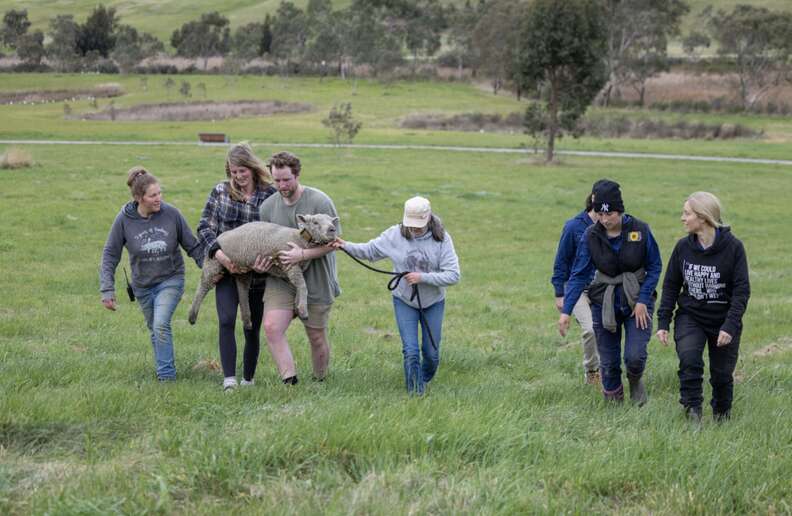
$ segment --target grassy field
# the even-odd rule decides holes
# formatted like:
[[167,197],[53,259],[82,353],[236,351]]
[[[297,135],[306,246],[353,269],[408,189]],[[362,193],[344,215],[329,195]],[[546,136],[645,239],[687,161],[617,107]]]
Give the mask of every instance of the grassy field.
[[[511,96],[495,95],[467,83],[428,82],[399,82],[384,84],[377,81],[331,79],[320,82],[314,78],[191,76],[175,76],[177,86],[169,92],[164,85],[167,77],[148,75],[145,90],[142,76],[35,74],[3,74],[0,83],[0,92],[88,88],[113,81],[122,85],[127,94],[112,100],[115,107],[121,109],[143,104],[185,101],[176,91],[182,79],[191,83],[193,92],[203,82],[208,100],[274,100],[308,103],[313,108],[307,113],[227,120],[182,122],[103,121],[64,120],[64,102],[29,105],[0,105],[0,139],[27,139],[197,141],[197,132],[226,132],[233,140],[246,139],[259,142],[328,143],[330,134],[320,123],[335,102],[352,102],[354,115],[364,123],[355,143],[446,145],[516,148],[529,142],[527,136],[520,134],[402,129],[399,124],[404,117],[417,114],[494,113],[505,114],[524,111],[525,105]],[[612,110],[608,113],[639,117],[650,117],[670,122],[683,119],[690,122],[743,124],[766,133],[762,139],[712,140],[670,140],[566,138],[559,142],[559,148],[578,150],[616,150],[663,153],[788,159],[792,132],[790,117],[722,114],[681,115],[648,111]],[[86,99],[68,103],[74,115],[107,109],[111,99],[99,99],[95,108]],[[193,93],[192,102],[204,100],[204,95]]]
[[[161,179],[166,200],[178,206],[194,228],[209,189],[221,178],[224,149],[208,147],[55,146],[27,147],[36,162],[30,169],[2,170],[0,272],[5,279],[0,312],[0,514],[102,514],[122,513],[233,514],[596,513],[643,514],[792,513],[790,390],[792,383],[792,306],[785,219],[792,190],[792,170],[784,167],[570,158],[558,166],[538,166],[525,157],[428,151],[302,150],[304,182],[330,193],[338,207],[347,240],[364,241],[398,220],[404,199],[417,193],[427,195],[453,235],[461,262],[463,282],[449,290],[440,372],[426,398],[410,399],[404,393],[400,347],[384,279],[339,256],[339,273],[344,292],[333,310],[331,375],[326,383],[311,383],[308,344],[299,326],[289,334],[302,382],[292,389],[280,385],[271,358],[263,351],[255,387],[223,395],[220,374],[201,365],[217,356],[213,296],[209,296],[196,327],[187,325],[186,314],[199,271],[188,264],[187,292],[173,319],[179,381],[167,386],[154,382],[151,352],[139,309],[123,299],[118,313],[104,311],[99,302],[97,271],[103,240],[118,209],[126,200],[125,170],[142,163]],[[708,418],[699,432],[685,424],[679,404],[674,350],[652,342],[647,373],[650,403],[643,408],[605,406],[598,392],[583,385],[577,329],[566,340],[557,336],[549,279],[556,240],[563,221],[577,210],[592,181],[605,175],[622,183],[627,209],[651,223],[665,260],[682,232],[678,218],[684,196],[697,189],[713,190],[725,202],[727,220],[747,246],[753,294],[746,317],[733,420],[717,426]],[[277,149],[257,147],[263,156]]]

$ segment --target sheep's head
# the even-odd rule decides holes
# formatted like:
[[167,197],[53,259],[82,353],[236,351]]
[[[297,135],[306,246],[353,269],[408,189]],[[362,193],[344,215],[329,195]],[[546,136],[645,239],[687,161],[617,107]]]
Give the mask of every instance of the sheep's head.
[[325,214],[305,215],[296,215],[298,228],[302,231],[307,231],[311,238],[312,243],[323,245],[336,239],[337,235],[336,225],[340,222],[338,217],[331,217]]

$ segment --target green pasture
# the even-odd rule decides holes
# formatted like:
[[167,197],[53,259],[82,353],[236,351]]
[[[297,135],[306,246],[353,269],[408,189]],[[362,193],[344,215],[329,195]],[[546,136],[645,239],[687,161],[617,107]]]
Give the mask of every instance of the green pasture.
[[[343,293],[333,308],[331,374],[325,383],[311,382],[308,344],[298,323],[289,334],[301,381],[295,388],[281,385],[265,346],[254,387],[223,395],[220,373],[200,365],[218,356],[213,295],[207,298],[195,327],[185,321],[199,271],[188,263],[186,294],[173,319],[179,381],[165,386],[154,381],[151,349],[139,309],[122,297],[118,313],[107,312],[99,302],[97,270],[103,243],[113,218],[127,198],[125,171],[141,163],[161,178],[165,199],[180,208],[193,228],[209,191],[222,177],[223,148],[192,146],[28,146],[36,165],[24,170],[0,170],[0,272],[4,279],[0,311],[0,514],[421,514],[608,513],[633,514],[792,513],[792,435],[789,394],[792,384],[792,298],[789,292],[788,200],[792,194],[790,167],[570,158],[555,166],[536,165],[528,156],[428,151],[302,149],[304,183],[321,188],[336,201],[347,240],[365,241],[399,220],[403,200],[417,193],[427,195],[453,236],[462,267],[462,283],[449,289],[440,370],[425,398],[408,398],[404,391],[401,352],[384,278],[338,256]],[[748,250],[753,293],[746,316],[732,421],[720,426],[712,422],[707,408],[702,429],[691,428],[681,416],[674,349],[651,342],[647,376],[650,401],[644,408],[605,405],[597,391],[584,385],[577,329],[566,340],[558,336],[549,277],[560,225],[579,209],[592,181],[606,176],[622,183],[627,210],[650,223],[666,260],[682,231],[678,218],[684,196],[700,188],[715,192],[725,202],[727,219]],[[260,139],[237,128],[234,136]],[[261,156],[279,149],[258,146]]]
[[[138,105],[188,101],[275,100],[310,104],[311,110],[307,113],[192,122],[94,121],[64,118],[64,101],[29,105],[0,105],[0,139],[196,141],[198,132],[225,132],[235,141],[242,139],[262,142],[328,143],[330,132],[320,123],[333,105],[342,102],[352,102],[354,116],[363,122],[363,128],[354,142],[365,144],[405,144],[519,148],[530,143],[528,135],[520,134],[407,129],[400,126],[406,116],[436,114],[447,116],[464,113],[505,114],[524,111],[526,104],[508,95],[493,96],[489,91],[467,83],[430,81],[385,83],[373,80],[355,80],[246,76],[196,75],[172,76],[176,84],[169,92],[164,85],[168,77],[159,75],[139,76],[79,74],[1,74],[0,92],[84,89],[107,83],[120,83],[126,93],[113,99],[98,99],[96,108],[86,99],[68,103],[73,115],[109,109],[110,100],[118,110]],[[687,140],[564,138],[557,143],[560,149],[620,151],[788,159],[792,130],[791,118],[752,115],[696,114],[683,115],[662,112],[615,110],[593,110],[594,114],[620,115],[661,120],[671,123],[682,119],[690,123],[723,124],[742,124],[765,133],[763,138],[726,140]],[[192,97],[187,100],[177,92],[182,81],[191,83]],[[197,86],[200,82],[206,86],[206,99]]]

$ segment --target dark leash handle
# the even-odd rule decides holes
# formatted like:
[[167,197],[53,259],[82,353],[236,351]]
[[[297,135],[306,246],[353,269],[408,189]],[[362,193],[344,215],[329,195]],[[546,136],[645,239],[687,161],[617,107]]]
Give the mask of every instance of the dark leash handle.
[[[387,287],[389,291],[394,291],[398,286],[403,277],[409,273],[404,271],[400,273],[379,269],[371,266],[358,259],[352,255],[342,247],[340,249],[356,262],[366,268],[374,272],[393,276],[388,283]],[[429,336],[430,342],[435,352],[437,352],[437,346],[428,323],[425,317],[417,284],[413,284],[410,301],[417,300],[419,311],[419,315],[422,325],[426,329]]]

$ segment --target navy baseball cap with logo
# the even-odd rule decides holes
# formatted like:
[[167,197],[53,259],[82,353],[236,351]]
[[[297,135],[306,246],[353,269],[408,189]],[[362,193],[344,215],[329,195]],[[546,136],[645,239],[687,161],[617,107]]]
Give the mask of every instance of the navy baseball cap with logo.
[[595,212],[624,212],[624,207],[619,184],[613,181],[603,179],[596,182],[592,188],[592,206]]

